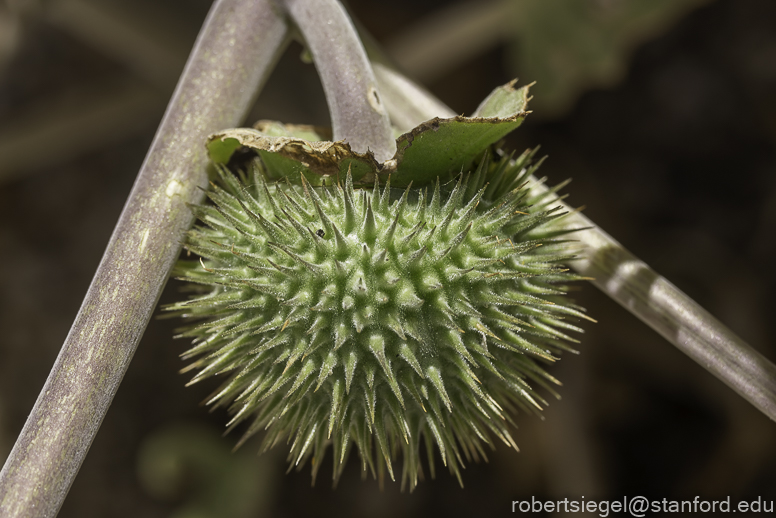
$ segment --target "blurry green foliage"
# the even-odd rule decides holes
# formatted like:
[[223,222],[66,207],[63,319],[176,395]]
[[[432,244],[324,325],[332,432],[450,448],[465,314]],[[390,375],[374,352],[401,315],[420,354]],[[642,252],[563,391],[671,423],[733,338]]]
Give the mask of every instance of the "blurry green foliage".
[[511,32],[508,44],[511,72],[526,80],[535,81],[533,108],[542,117],[559,115],[566,111],[583,91],[590,88],[612,86],[626,74],[630,54],[641,43],[658,35],[691,10],[710,0],[504,0],[512,4]]
[[263,461],[257,460],[254,449],[247,448],[232,453],[230,446],[216,431],[198,424],[180,424],[167,426],[151,434],[144,440],[138,456],[137,471],[140,482],[145,491],[158,500],[180,502],[170,518],[255,518],[263,515],[262,510],[266,512],[273,485],[272,480],[275,470],[267,455]]

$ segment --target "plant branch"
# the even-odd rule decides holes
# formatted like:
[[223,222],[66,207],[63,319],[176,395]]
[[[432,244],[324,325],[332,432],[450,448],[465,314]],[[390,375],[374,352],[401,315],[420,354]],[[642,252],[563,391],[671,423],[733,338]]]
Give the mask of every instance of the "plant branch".
[[[569,264],[578,272],[594,279],[592,283],[743,397],[771,419],[776,420],[776,366],[745,342],[666,279],[655,272],[589,219],[558,200],[559,204],[571,213],[565,218],[570,228],[587,228],[574,234],[582,245],[581,259]],[[400,130],[408,131],[421,122],[436,117],[450,117],[456,115],[429,93],[392,68],[378,51],[368,48],[377,63],[373,63],[375,73],[391,117]],[[536,193],[548,189],[537,181],[532,188]]]
[[[384,102],[393,123],[404,131],[409,131],[433,117],[454,118],[457,114],[421,87],[387,65],[380,63],[373,63],[374,72],[382,93]],[[425,114],[435,114],[427,118]]]
[[389,119],[382,102],[371,66],[354,26],[340,2],[336,0],[283,0],[284,5],[306,41],[321,79],[331,116],[334,140],[347,140],[353,150],[364,153],[369,148],[380,163],[392,158],[396,150]]
[[207,184],[205,143],[208,134],[241,123],[287,41],[287,24],[267,0],[218,0],[210,11],[79,312],[40,395],[0,475],[0,515],[7,517],[56,516],[124,375],[179,252],[182,235],[194,219],[186,203],[202,200],[201,188]]
[[741,339],[683,292],[636,257],[581,213],[569,214],[567,224],[576,228],[593,227],[575,234],[585,247],[583,258],[569,264],[580,273],[594,278],[592,283],[721,380],[773,420],[776,420],[776,366]]

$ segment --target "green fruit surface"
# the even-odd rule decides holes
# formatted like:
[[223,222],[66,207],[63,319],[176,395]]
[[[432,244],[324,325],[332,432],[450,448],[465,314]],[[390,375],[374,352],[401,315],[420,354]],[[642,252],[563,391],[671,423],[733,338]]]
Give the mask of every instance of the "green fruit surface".
[[552,362],[571,339],[565,332],[581,330],[570,322],[585,315],[565,298],[565,282],[577,279],[561,266],[573,254],[550,195],[531,197],[521,185],[529,176],[530,153],[516,160],[484,158],[476,171],[448,185],[421,190],[384,188],[354,189],[349,178],[327,187],[265,182],[260,163],[249,175],[238,176],[219,168],[220,180],[208,194],[212,204],[192,208],[202,223],[188,234],[185,248],[203,259],[179,263],[176,276],[198,286],[190,300],[167,307],[193,322],[181,334],[195,339],[185,358],[197,358],[189,367],[198,371],[192,382],[217,375],[227,378],[209,402],[230,407],[233,425],[250,420],[246,438],[266,428],[265,447],[289,439],[291,463],[300,465],[311,456],[314,477],[329,446],[334,450],[333,474],[336,481],[354,444],[366,471],[393,473],[393,463],[400,452],[403,458],[402,481],[413,489],[423,469],[418,453],[424,441],[432,476],[434,450],[438,450],[444,463],[457,477],[464,461],[485,456],[483,444],[491,445],[494,436],[514,447],[509,428],[515,410],[540,409],[544,401],[530,386],[556,382],[540,365]]

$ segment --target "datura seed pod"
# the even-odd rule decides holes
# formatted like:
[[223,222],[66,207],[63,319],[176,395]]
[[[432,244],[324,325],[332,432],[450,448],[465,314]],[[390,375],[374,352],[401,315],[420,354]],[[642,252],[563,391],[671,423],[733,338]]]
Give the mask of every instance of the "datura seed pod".
[[533,170],[530,152],[516,159],[485,152],[468,172],[418,188],[396,189],[375,179],[374,187],[355,186],[350,172],[316,187],[304,179],[273,181],[259,158],[246,173],[234,174],[222,165],[208,197],[211,203],[192,208],[201,223],[187,234],[185,248],[200,259],[179,262],[175,276],[198,286],[190,299],[166,308],[193,322],[179,335],[195,340],[185,359],[195,359],[187,369],[198,371],[192,383],[218,374],[228,377],[208,403],[229,406],[232,426],[251,421],[243,440],[266,428],[264,445],[268,448],[285,439],[291,444],[289,460],[300,467],[311,455],[314,478],[330,445],[333,452],[333,476],[336,481],[354,444],[365,472],[394,474],[394,461],[402,453],[402,484],[414,488],[423,471],[419,453],[424,442],[432,477],[435,451],[458,480],[463,461],[485,457],[484,445],[493,446],[493,437],[515,447],[510,431],[513,413],[519,410],[540,410],[544,401],[531,385],[548,386],[556,381],[542,368],[575,340],[566,333],[582,331],[573,323],[586,315],[566,298],[566,283],[579,279],[562,265],[574,255],[553,193],[532,194],[525,185]]

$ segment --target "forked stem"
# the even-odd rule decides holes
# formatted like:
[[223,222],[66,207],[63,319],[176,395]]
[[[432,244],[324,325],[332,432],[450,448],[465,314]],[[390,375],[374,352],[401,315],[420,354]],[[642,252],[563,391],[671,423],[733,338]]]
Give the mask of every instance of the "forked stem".
[[[178,254],[180,237],[194,219],[185,204],[201,200],[198,188],[205,185],[207,157],[203,145],[208,134],[241,123],[287,40],[287,24],[270,0],[217,0],[208,16],[82,306],[38,400],[0,474],[0,515],[12,517],[56,516],[123,377]],[[596,277],[596,285],[776,421],[776,367],[581,214],[569,216],[570,223],[594,228],[577,233],[586,250],[584,259],[573,263],[577,271]],[[456,115],[440,102],[389,67],[378,65],[376,81],[351,22],[337,0],[283,0],[284,5],[303,33],[318,68],[330,107],[335,138],[346,138],[357,152],[371,149],[381,162],[393,156],[394,143],[377,84],[381,84],[393,119],[408,128],[430,118]]]

